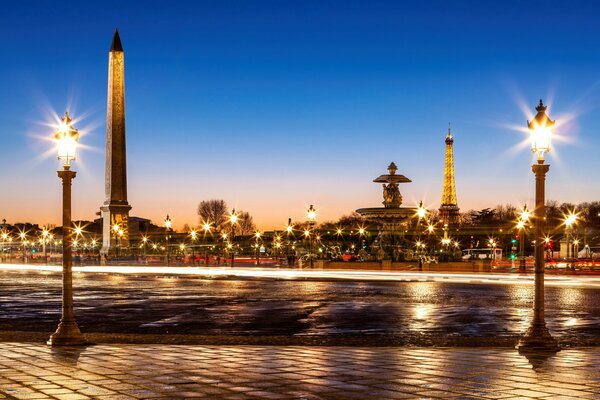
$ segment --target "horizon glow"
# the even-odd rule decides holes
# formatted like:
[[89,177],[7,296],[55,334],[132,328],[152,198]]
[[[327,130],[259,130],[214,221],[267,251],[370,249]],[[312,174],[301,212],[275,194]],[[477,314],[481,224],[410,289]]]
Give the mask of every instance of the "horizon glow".
[[442,190],[446,126],[452,123],[458,204],[462,211],[504,204],[533,204],[533,179],[526,121],[532,117],[540,97],[548,107],[548,115],[557,122],[547,184],[547,199],[576,203],[600,199],[596,182],[600,97],[600,55],[593,51],[600,38],[600,29],[595,20],[600,6],[592,2],[538,6],[515,1],[490,4],[433,1],[423,5],[400,2],[255,2],[251,5],[184,1],[173,4],[153,3],[142,9],[133,1],[106,1],[99,4],[72,3],[58,9],[51,4],[6,4],[0,17],[3,54],[10,54],[0,66],[0,81],[4,94],[0,100],[0,125],[3,141],[0,152],[0,220],[46,224],[60,223],[60,183],[55,173],[59,164],[50,143],[53,119],[68,110],[81,134],[73,185],[73,220],[93,220],[104,199],[105,125],[108,51],[115,26],[119,28],[125,52],[129,203],[133,206],[131,215],[148,218],[159,225],[168,213],[176,230],[185,225],[201,225],[195,209],[201,200],[224,199],[232,209],[249,211],[260,230],[284,230],[288,219],[306,222],[306,209],[313,203],[318,212],[318,223],[336,219],[359,208],[381,206],[381,186],[372,182],[392,160],[413,183],[401,186],[404,206],[415,207],[422,201],[429,208],[438,208]]

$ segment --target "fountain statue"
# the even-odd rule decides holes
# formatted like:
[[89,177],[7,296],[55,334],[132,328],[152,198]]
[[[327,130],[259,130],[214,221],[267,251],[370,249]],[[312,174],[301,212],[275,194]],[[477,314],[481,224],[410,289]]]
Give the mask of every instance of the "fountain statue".
[[383,207],[365,208],[355,210],[368,221],[378,227],[378,238],[374,241],[380,249],[372,249],[379,259],[382,257],[382,249],[388,257],[397,258],[393,255],[400,253],[404,243],[404,233],[407,228],[409,220],[416,215],[416,207],[402,207],[402,196],[399,189],[399,183],[409,183],[412,181],[403,175],[396,174],[397,167],[393,161],[388,167],[388,174],[381,175],[372,181],[383,185]]

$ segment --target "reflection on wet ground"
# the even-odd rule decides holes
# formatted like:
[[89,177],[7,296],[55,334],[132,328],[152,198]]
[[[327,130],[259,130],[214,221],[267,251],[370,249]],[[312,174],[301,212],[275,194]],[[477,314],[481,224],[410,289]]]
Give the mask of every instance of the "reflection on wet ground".
[[[515,338],[527,328],[531,312],[533,287],[527,284],[499,285],[480,283],[412,282],[324,282],[293,280],[214,280],[197,277],[143,276],[96,274],[75,274],[76,315],[83,332],[162,334],[169,333],[203,335],[267,335],[348,336],[402,336],[414,344],[426,343],[443,338]],[[61,281],[58,273],[5,272],[0,277],[0,331],[53,331],[59,318]],[[551,286],[546,288],[547,322],[552,333],[568,344],[587,343],[600,338],[600,289]]]
[[21,399],[82,399],[187,398],[236,399],[401,399],[409,398],[464,399],[592,399],[600,397],[600,372],[597,366],[600,361],[600,351],[596,348],[567,349],[547,358],[528,359],[519,355],[514,349],[496,348],[443,348],[279,346],[100,345],[77,350],[52,349],[42,344],[20,343],[0,343],[0,398]]

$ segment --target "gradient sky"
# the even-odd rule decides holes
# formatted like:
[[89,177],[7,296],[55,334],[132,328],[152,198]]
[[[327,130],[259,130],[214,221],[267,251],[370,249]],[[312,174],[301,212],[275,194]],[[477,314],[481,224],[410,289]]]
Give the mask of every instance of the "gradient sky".
[[58,165],[49,140],[51,115],[69,110],[77,119],[84,146],[74,167],[79,172],[74,184],[74,219],[92,219],[103,201],[107,58],[114,28],[118,26],[125,51],[129,198],[133,215],[148,217],[157,222],[168,212],[177,227],[197,221],[196,206],[203,199],[222,198],[235,208],[250,211],[261,229],[284,227],[288,217],[303,219],[309,203],[316,205],[320,220],[331,220],[361,207],[379,206],[382,188],[371,182],[392,161],[414,182],[400,187],[408,207],[420,201],[438,208],[442,187],[445,132],[451,120],[455,139],[456,184],[460,209],[481,208],[503,203],[533,203],[532,157],[527,146],[519,146],[527,136],[521,130],[540,97],[550,104],[549,115],[560,123],[553,152],[549,156],[548,199],[576,202],[600,199],[598,176],[600,141],[600,23],[600,7],[593,2],[453,1],[321,1],[185,1],[6,2],[0,15],[0,89],[0,217],[12,222],[58,223],[60,219],[60,184],[55,171]]

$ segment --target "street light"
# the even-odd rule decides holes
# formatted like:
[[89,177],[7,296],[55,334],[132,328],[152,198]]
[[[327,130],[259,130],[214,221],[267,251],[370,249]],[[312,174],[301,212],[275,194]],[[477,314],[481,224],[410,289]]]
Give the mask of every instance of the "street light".
[[519,268],[521,272],[526,272],[526,260],[524,250],[525,252],[525,231],[526,223],[530,220],[531,213],[528,209],[525,203],[521,212],[519,220],[517,224],[517,228],[519,231],[519,245],[520,261]]
[[167,262],[167,266],[170,266],[170,252],[169,243],[170,237],[169,232],[172,226],[172,221],[167,213],[165,220],[164,219],[165,232],[166,240]]
[[238,222],[238,216],[236,213],[235,208],[233,208],[231,213],[229,216],[229,221],[231,225],[231,238],[230,245],[228,245],[228,249],[231,249],[231,267],[234,267],[235,257],[235,251],[233,242],[235,237],[235,227]]
[[567,253],[566,257],[567,259],[567,263],[571,264],[571,268],[574,270],[575,268],[571,261],[572,255],[571,256],[572,251],[571,246],[572,226],[577,222],[577,215],[572,210],[567,216],[566,214],[564,223],[565,227],[565,233],[567,244]]
[[261,238],[261,233],[258,231],[256,231],[254,237],[255,235],[256,247],[256,265],[260,265],[260,251],[259,242]]
[[205,232],[203,233],[204,239],[204,244],[205,242],[204,249],[204,263],[207,268],[208,265],[208,254],[206,242],[206,235],[210,232],[212,228],[212,224],[210,222],[206,221],[203,223],[202,230]]
[[546,113],[546,108],[541,100],[536,108],[537,114],[531,122],[528,121],[528,128],[531,134],[531,149],[537,156],[537,163],[532,166],[532,170],[535,175],[535,207],[534,211],[535,225],[535,280],[533,314],[533,318],[530,326],[523,337],[519,341],[517,348],[521,351],[525,352],[538,350],[550,352],[555,352],[559,350],[558,343],[551,335],[546,326],[544,312],[544,271],[545,267],[544,254],[544,237],[545,197],[545,177],[549,169],[549,165],[544,163],[544,154],[551,150],[551,138],[554,127],[555,121],[550,120]]
[[305,233],[309,240],[309,264],[312,269],[313,267],[313,259],[312,252],[313,242],[311,232],[316,222],[317,212],[313,205],[311,205],[307,211],[307,217],[309,228]]
[[73,308],[72,265],[72,232],[73,234],[71,215],[71,190],[72,180],[76,177],[76,172],[70,169],[70,163],[76,159],[76,153],[79,134],[77,130],[72,127],[72,120],[66,112],[58,128],[53,134],[57,145],[58,159],[63,162],[63,170],[58,170],[58,176],[62,180],[63,190],[63,208],[62,212],[63,248],[62,295],[62,313],[59,325],[55,333],[51,335],[47,343],[52,346],[69,345],[84,345],[86,341],[75,320]]

